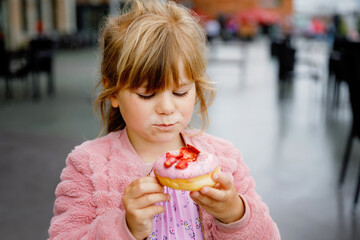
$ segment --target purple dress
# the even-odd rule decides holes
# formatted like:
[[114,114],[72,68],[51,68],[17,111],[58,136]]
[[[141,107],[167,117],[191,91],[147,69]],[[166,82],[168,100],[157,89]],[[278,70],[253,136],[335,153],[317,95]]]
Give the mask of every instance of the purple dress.
[[[163,213],[154,215],[152,222],[153,224],[152,232],[148,239],[151,240],[186,240],[190,239],[203,240],[203,236],[202,231],[200,215],[198,205],[193,201],[189,195],[190,191],[175,190],[171,188],[164,186],[164,193],[168,193],[171,197],[170,201],[164,202],[160,202],[158,205],[164,206],[166,210]],[[148,164],[147,167],[152,169],[152,165]],[[152,171],[150,176],[154,176]]]
[[160,214],[154,215],[152,223],[153,223],[153,229],[149,239],[154,240],[165,240],[176,239],[180,240],[195,239],[203,239],[200,216],[199,211],[197,204],[193,201],[189,195],[189,191],[174,190],[165,186],[164,188],[164,192],[169,194],[171,197],[170,201],[165,202],[161,202],[159,205],[165,206],[165,212]]

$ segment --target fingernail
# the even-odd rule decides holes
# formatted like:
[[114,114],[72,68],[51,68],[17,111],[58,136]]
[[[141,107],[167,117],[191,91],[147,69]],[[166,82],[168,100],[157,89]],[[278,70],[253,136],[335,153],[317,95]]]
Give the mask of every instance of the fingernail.
[[192,196],[196,198],[197,196],[198,198],[199,194],[198,192],[194,192],[193,191]]
[[203,187],[201,190],[202,193],[205,194],[207,193],[209,189],[207,188],[209,187]]

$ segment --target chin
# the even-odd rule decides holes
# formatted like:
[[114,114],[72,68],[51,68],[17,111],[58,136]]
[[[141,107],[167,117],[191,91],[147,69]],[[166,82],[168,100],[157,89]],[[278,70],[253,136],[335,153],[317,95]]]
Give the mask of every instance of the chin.
[[153,136],[153,140],[156,142],[161,142],[165,143],[166,142],[170,142],[174,140],[180,135],[180,131],[174,131],[172,132],[166,132],[158,133]]

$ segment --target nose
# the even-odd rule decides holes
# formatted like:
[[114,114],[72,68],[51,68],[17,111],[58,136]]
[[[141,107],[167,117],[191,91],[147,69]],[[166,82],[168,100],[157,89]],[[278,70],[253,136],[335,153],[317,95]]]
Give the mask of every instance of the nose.
[[169,91],[164,91],[160,93],[159,92],[159,96],[156,108],[156,111],[158,114],[169,115],[175,112],[176,107],[174,95]]

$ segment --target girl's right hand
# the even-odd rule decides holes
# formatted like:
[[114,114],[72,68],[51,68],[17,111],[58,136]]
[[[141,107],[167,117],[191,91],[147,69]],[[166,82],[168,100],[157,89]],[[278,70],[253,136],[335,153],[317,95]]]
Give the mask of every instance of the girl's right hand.
[[126,220],[128,227],[130,231],[136,239],[144,239],[148,237],[151,233],[152,229],[152,220],[154,215],[161,213],[165,211],[165,207],[158,205],[154,204],[162,201],[166,201],[170,200],[170,196],[164,193],[164,189],[162,185],[160,185],[156,178],[152,177],[144,177],[138,179],[134,181],[126,187],[122,201],[125,208],[126,214]]

